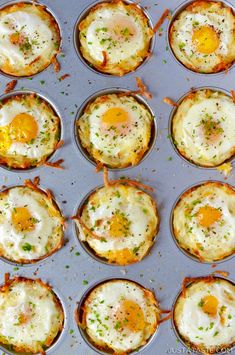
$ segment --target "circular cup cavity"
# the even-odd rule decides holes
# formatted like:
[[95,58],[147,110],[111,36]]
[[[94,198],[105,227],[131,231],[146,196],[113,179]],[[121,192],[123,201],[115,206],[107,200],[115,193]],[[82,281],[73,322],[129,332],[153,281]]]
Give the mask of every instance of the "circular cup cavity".
[[199,187],[206,183],[210,182],[211,183],[218,183],[223,185],[227,185],[232,188],[234,188],[230,184],[216,180],[203,180],[186,188],[177,198],[174,203],[171,210],[170,217],[170,230],[172,238],[175,244],[180,251],[181,252],[186,256],[192,260],[202,264],[212,265],[213,264],[221,264],[227,261],[228,261],[234,257],[234,253],[220,260],[210,261],[203,261],[198,258],[194,255],[180,246],[178,241],[175,235],[173,225],[173,217],[174,211],[182,196],[188,191],[197,187]]
[[[3,256],[0,256],[0,260],[10,265],[17,267],[30,267],[43,263],[50,258],[55,254],[63,247],[64,239],[64,226],[63,229],[63,233],[62,242],[62,246],[58,248],[51,253],[47,254],[44,256],[38,259],[29,260],[27,263],[22,263],[8,259]],[[24,187],[24,185],[9,185],[9,186],[1,190],[0,189],[0,193],[5,192],[13,188],[18,187]],[[60,213],[63,218],[62,210],[55,198],[52,198],[53,204],[58,210]],[[40,187],[41,192],[46,194],[46,187],[45,189]]]
[[[117,280],[133,282],[139,286],[144,288],[144,286],[137,281],[130,279],[120,277],[116,278],[112,278],[106,278],[96,282],[90,287],[88,288],[82,296],[79,302],[78,301],[78,306],[76,311],[78,315],[79,320],[81,320],[82,308],[86,299],[89,295],[96,287],[101,285],[107,282]],[[113,352],[111,352],[103,351],[97,348],[92,342],[92,341],[87,334],[85,330],[78,326],[79,331],[82,337],[85,342],[92,350],[101,355],[106,355],[113,354]],[[149,346],[153,343],[158,334],[159,324],[155,331],[152,335],[148,340],[146,344],[139,348],[129,353],[131,355],[138,353],[139,351],[144,352],[146,351]]]
[[[188,159],[182,155],[175,145],[172,133],[172,126],[174,117],[177,111],[178,107],[173,107],[170,114],[169,118],[168,127],[168,136],[170,139],[170,141],[174,150],[179,157],[184,160],[184,162],[190,165],[199,169],[214,170],[215,170],[221,165],[225,163],[232,162],[234,161],[235,157],[235,155],[221,163],[215,166],[207,166],[199,165]],[[201,86],[203,87],[198,87],[194,88],[190,91],[189,91],[182,96],[181,96],[177,102],[179,106],[183,101],[190,93],[191,92],[196,92],[202,90],[208,90],[220,92],[227,95],[231,97],[231,96],[230,92],[222,88],[220,88],[212,86]]]
[[[169,23],[168,22],[167,35],[167,44],[170,52],[175,61],[176,62],[183,68],[189,72],[193,73],[197,75],[206,76],[212,76],[210,77],[226,74],[234,68],[235,64],[235,59],[232,63],[230,67],[221,71],[213,73],[206,73],[198,72],[194,70],[189,68],[180,61],[176,56],[171,46],[170,39],[170,33],[171,27],[175,21],[182,11],[184,11],[189,5],[193,3],[198,0],[186,0],[177,7],[173,12],[172,17]],[[211,1],[223,3],[226,7],[228,7],[232,9],[235,17],[235,7],[233,4],[226,0],[209,0]]]
[[[79,16],[74,27],[73,36],[73,41],[75,50],[81,62],[89,69],[95,73],[101,75],[105,76],[109,76],[120,77],[119,75],[106,73],[100,71],[91,65],[83,56],[80,47],[79,34],[78,27],[81,22],[85,19],[93,7],[101,3],[107,2],[105,3],[107,3],[111,1],[112,0],[99,0],[95,2],[94,2],[83,10],[83,11]],[[151,56],[153,52],[155,44],[155,37],[154,34],[150,41],[149,50],[150,55],[143,60],[135,70],[134,68],[134,70],[124,74],[124,76],[126,76],[134,72],[135,72],[141,68],[147,63]],[[152,30],[154,28],[153,23],[148,12],[136,2],[132,0],[123,0],[124,3],[129,4],[133,4],[140,8],[148,20],[149,25]]]
[[[66,335],[66,331],[68,330],[68,318],[65,300],[64,301],[63,297],[58,290],[54,287],[50,286],[52,290],[60,304],[61,308],[63,312],[64,318],[63,326],[62,330],[58,333],[52,344],[46,350],[46,354],[50,354],[54,353],[64,339]],[[4,344],[0,343],[0,350],[6,354],[11,355],[33,355],[32,353],[26,352],[17,352],[11,349]],[[4,285],[5,284],[1,284],[0,287]]]
[[[182,289],[180,289],[175,298],[173,302],[172,309],[171,325],[173,330],[176,337],[181,343],[184,346],[189,350],[192,350],[193,354],[197,354],[200,355],[204,353],[197,351],[199,350],[189,348],[184,339],[183,340],[178,330],[174,320],[174,314],[176,305],[178,300],[182,293]],[[229,354],[232,353],[235,348],[235,345],[230,348],[225,348],[225,349],[221,351],[216,353],[216,354],[221,355]],[[226,277],[222,277],[220,276],[214,275],[215,278],[227,281],[231,283],[231,284],[235,286],[235,282],[231,279]],[[194,282],[189,282],[189,284],[187,284],[187,287],[191,284]],[[202,277],[202,278],[207,276],[208,275],[204,276],[199,276],[198,278]]]
[[[62,46],[62,29],[61,27],[58,19],[54,12],[46,5],[40,1],[41,2],[36,2],[33,0],[16,0],[14,1],[10,1],[6,3],[5,3],[0,7],[0,11],[7,7],[20,3],[33,4],[31,5],[38,6],[44,6],[47,13],[48,13],[52,16],[58,27],[59,31],[60,40],[60,44],[58,50],[58,54]],[[15,79],[31,78],[35,77],[49,68],[52,63],[51,61],[48,65],[36,73],[31,75],[28,75],[18,76],[6,73],[4,71],[0,70],[0,74],[8,78]]]
[[[62,121],[60,112],[52,100],[47,97],[43,94],[32,90],[17,90],[0,96],[0,101],[2,101],[6,99],[8,99],[15,96],[28,95],[32,94],[37,96],[47,103],[52,110],[59,119],[60,123],[59,122],[60,135],[59,140],[63,140],[63,138],[64,134]],[[37,170],[35,169],[40,169],[43,165],[36,166],[27,168],[14,168],[0,163],[0,167],[8,171],[14,172],[19,174],[20,173],[27,173]],[[49,162],[58,154],[57,150],[54,150],[51,154],[51,155],[47,157],[46,161]]]
[[[82,146],[81,141],[79,137],[77,126],[77,122],[83,114],[87,105],[92,102],[97,98],[103,95],[115,94],[122,93],[130,93],[130,90],[125,89],[121,88],[111,88],[109,89],[104,89],[97,92],[86,99],[80,107],[76,115],[74,123],[74,135],[76,144],[83,158],[91,164],[96,167],[97,163],[89,154],[86,149]],[[107,167],[111,171],[126,171],[139,165],[150,155],[155,145],[156,140],[158,131],[157,126],[155,115],[153,111],[148,104],[140,95],[136,94],[131,94],[132,98],[133,97],[149,111],[153,118],[153,121],[151,131],[151,136],[149,145],[149,149],[145,153],[141,159],[137,164],[133,166],[129,166],[122,168],[113,168]]]
[[[86,241],[82,241],[80,238],[80,234],[79,229],[75,221],[74,223],[74,233],[76,238],[83,249],[88,255],[96,261],[112,267],[127,267],[131,264],[123,265],[120,265],[113,263],[108,262],[107,259],[97,255],[95,252],[89,245]],[[83,198],[79,204],[76,208],[75,208],[73,216],[77,215],[78,211],[82,211],[83,208],[86,204],[90,196],[94,193],[100,189],[104,187],[104,185],[100,185],[93,189],[83,197]],[[155,243],[157,238],[159,229],[160,221],[159,222],[159,223],[157,231],[153,239],[150,249],[151,250]],[[147,254],[147,255],[144,256],[144,258],[134,263],[139,263],[143,260],[143,259],[147,257],[149,253],[149,250]],[[148,191],[147,194],[149,194]],[[159,213],[158,216],[159,218]]]

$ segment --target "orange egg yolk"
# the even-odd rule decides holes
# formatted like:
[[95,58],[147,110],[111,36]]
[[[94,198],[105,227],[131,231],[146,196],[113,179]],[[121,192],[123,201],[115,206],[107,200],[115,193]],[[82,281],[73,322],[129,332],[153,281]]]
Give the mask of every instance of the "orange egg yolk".
[[104,113],[102,117],[102,122],[104,125],[111,126],[115,126],[122,125],[128,123],[129,119],[128,113],[122,108],[114,107],[112,108],[111,108]]
[[106,254],[106,256],[111,263],[119,263],[119,265],[124,265],[135,262],[139,259],[133,254],[133,252],[127,248],[124,249],[112,251],[108,251]]
[[20,44],[22,42],[23,38],[23,36],[18,32],[13,32],[15,33],[11,33],[9,36],[9,39],[12,44],[17,45],[15,44]]
[[34,229],[35,227],[34,223],[33,222],[32,216],[29,211],[28,208],[24,207],[16,207],[12,212],[12,222],[16,230],[21,231],[30,231]]
[[217,209],[211,206],[207,205],[200,208],[197,213],[197,217],[201,226],[208,228],[216,222],[220,220],[222,215],[220,211],[220,210]]
[[129,229],[129,223],[128,219],[124,216],[120,214],[116,214],[110,219],[109,230],[109,234],[111,237],[115,237],[119,238],[123,237],[128,233]]
[[203,54],[207,54],[207,55],[215,52],[219,46],[220,44],[220,40],[216,32],[213,28],[205,26],[202,27],[194,31],[192,38],[192,40],[197,49],[197,51]]
[[115,315],[118,322],[120,322],[121,326],[120,328],[126,328],[128,329],[132,332],[138,332],[143,330],[146,326],[144,314],[140,306],[135,302],[131,300],[125,300],[121,302],[121,303],[116,314]]
[[9,131],[10,137],[14,142],[27,143],[36,138],[38,133],[38,127],[37,123],[34,118],[34,117],[29,114],[25,113],[21,113],[21,114],[16,115],[9,125]]
[[202,310],[206,313],[210,315],[215,316],[217,314],[219,302],[217,298],[215,296],[209,295],[205,297],[204,297],[202,301],[203,301]]

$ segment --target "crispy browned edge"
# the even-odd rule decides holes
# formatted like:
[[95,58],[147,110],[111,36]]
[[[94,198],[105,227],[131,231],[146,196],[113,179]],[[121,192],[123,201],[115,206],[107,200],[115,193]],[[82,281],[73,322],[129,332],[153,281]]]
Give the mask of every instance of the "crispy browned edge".
[[[95,343],[89,336],[86,331],[86,305],[87,301],[89,303],[87,299],[96,288],[99,287],[104,284],[107,283],[111,282],[112,283],[122,281],[126,281],[129,283],[135,284],[136,285],[142,289],[146,297],[146,298],[150,299],[151,298],[154,304],[159,310],[160,314],[161,312],[159,304],[159,303],[154,292],[144,287],[140,284],[137,282],[131,280],[125,279],[121,279],[115,278],[117,279],[107,280],[102,282],[97,285],[96,285],[87,293],[85,298],[83,299],[82,304],[78,305],[75,310],[74,317],[77,324],[86,334],[86,336],[91,344],[101,351],[105,351],[109,352],[113,350],[113,349],[107,346],[100,346],[96,344]],[[141,347],[148,343],[149,339],[153,336],[162,320],[158,319],[154,325],[154,330],[150,337],[145,341],[142,343]],[[117,354],[122,355],[128,354],[134,350],[130,349],[125,352]]]
[[[86,16],[85,18],[91,13],[95,12],[99,9],[106,7],[107,3],[109,5],[121,3],[128,8],[131,8],[135,10],[145,23],[146,19],[147,20],[148,26],[153,30],[149,22],[149,20],[140,6],[136,3],[128,3],[122,0],[114,0],[108,1],[110,2],[104,0],[103,2],[96,5],[91,8],[89,12]],[[151,39],[150,39],[146,54],[143,58],[143,62],[139,63],[134,67],[129,70],[120,69],[120,74],[113,74],[117,76],[122,76],[130,72],[132,72],[136,70],[149,56],[150,55]],[[93,64],[96,70],[97,70],[102,73],[106,73],[109,74],[106,70],[105,72],[104,60],[103,63],[95,65]],[[80,51],[84,60],[89,66],[89,61],[85,59],[82,53],[82,47],[78,37],[78,44],[80,47]],[[80,23],[78,25],[78,31],[82,30],[82,24],[84,19],[82,19]]]
[[[180,14],[184,11],[187,11],[194,12],[194,7],[198,6],[198,5],[202,4],[202,5],[210,3],[213,4],[219,4],[221,8],[226,7],[224,8],[228,8],[235,18],[235,14],[233,9],[221,1],[216,2],[212,0],[197,0],[199,1],[194,1],[190,4],[184,8],[182,10],[173,21],[170,27],[168,38],[169,36],[169,41],[173,54],[174,52],[172,46],[173,39],[174,23],[178,18]],[[227,71],[235,62],[235,60],[230,63],[224,64],[226,63],[222,62],[216,65],[210,73],[217,73],[223,71]],[[196,70],[193,66],[184,64],[175,56],[180,63],[185,67],[195,72],[203,73],[203,72]],[[204,73],[207,74],[209,73]]]
[[[205,260],[200,256],[200,254],[198,250],[194,250],[195,254],[190,253],[189,251],[181,247],[176,235],[174,225],[174,211],[180,202],[186,197],[199,188],[203,186],[205,187],[208,186],[215,186],[221,188],[221,187],[225,187],[230,193],[235,195],[235,190],[231,185],[224,182],[214,181],[206,181],[208,182],[201,183],[197,185],[190,188],[181,194],[176,203],[172,212],[172,221],[171,219],[172,230],[174,237],[179,247],[185,251],[188,254],[192,256],[197,258],[201,263]],[[212,261],[213,262],[219,261],[224,259],[224,258],[232,255],[235,254],[235,251],[230,254],[227,254],[220,258]]]
[[[215,168],[223,164],[224,163],[229,162],[235,155],[235,146],[232,152],[231,153],[230,157],[226,159],[221,163],[214,165],[209,165],[197,163],[192,160],[188,158],[184,151],[178,147],[175,143],[172,128],[173,130],[173,126],[174,118],[178,110],[177,107],[172,118],[171,125],[170,130],[171,128],[171,133],[172,141],[174,145],[175,148],[178,152],[183,158],[197,166],[201,167],[206,168],[210,167]],[[178,108],[185,101],[194,99],[197,95],[200,90],[196,89],[193,89],[177,104]],[[207,89],[202,89],[206,94],[209,97],[212,93],[216,92],[221,93],[229,97],[231,97],[229,95],[222,92],[223,91]]]
[[[51,194],[51,192],[45,191],[35,186],[35,188],[30,187],[26,185],[22,185],[18,186],[14,186],[9,188],[3,189],[5,190],[0,191],[0,195],[4,195],[3,196],[8,194],[9,190],[16,188],[21,188],[30,189],[39,193],[44,196],[45,199],[48,199],[55,209],[59,212],[62,219],[64,220],[64,218],[60,209],[53,195],[51,195],[51,198],[47,195],[50,193]],[[32,260],[22,259],[18,260],[10,259],[6,258],[5,256],[0,254],[0,258],[1,257],[12,262],[19,264],[32,264],[36,263],[41,260],[45,259],[55,253],[64,246],[65,241],[64,238],[64,225],[62,226],[63,230],[63,234],[59,244],[50,252],[44,255],[37,259],[30,259]]]
[[[185,277],[183,280],[182,287],[182,291],[177,298],[174,305],[173,304],[172,317],[173,323],[176,331],[181,340],[186,344],[189,349],[197,350],[198,351],[203,354],[207,355],[209,348],[205,349],[205,347],[198,345],[195,344],[181,335],[177,326],[175,316],[175,308],[177,304],[177,303],[181,297],[186,297],[187,288],[189,288],[194,284],[202,281],[206,283],[211,283],[215,282],[219,280],[223,280],[226,281],[234,286],[235,286],[234,283],[227,279],[223,277],[214,276],[212,275],[207,275],[209,276],[189,277]],[[211,348],[209,354],[218,353],[223,349],[228,349],[232,348],[235,344],[235,340],[232,344],[226,345],[228,344],[223,344],[219,347],[213,347]]]
[[35,93],[25,93],[14,95],[14,93],[13,92],[11,96],[4,99],[0,101],[0,107],[4,105],[8,102],[13,100],[20,101],[22,97],[27,97],[38,98],[43,101],[44,104],[50,109],[51,109],[57,118],[57,123],[60,136],[57,142],[55,142],[54,150],[50,155],[46,157],[46,159],[41,160],[38,164],[34,165],[31,165],[30,161],[25,158],[26,161],[24,165],[19,165],[15,164],[9,166],[7,162],[8,158],[5,158],[0,155],[0,164],[7,167],[8,168],[19,169],[23,169],[21,170],[37,167],[45,164],[51,157],[55,152],[57,149],[57,145],[59,144],[61,135],[61,120],[57,113],[51,104],[43,98]]
[[[42,12],[46,12],[49,15],[50,19],[50,24],[54,29],[57,34],[59,39],[59,43],[57,53],[52,57],[50,62],[43,68],[39,71],[35,73],[31,73],[27,75],[23,75],[23,77],[27,77],[38,74],[39,73],[43,71],[50,66],[55,59],[56,59],[57,55],[60,51],[61,43],[62,39],[59,26],[56,20],[52,14],[47,7],[47,6],[33,2],[33,4],[28,3],[23,1],[19,1],[18,3],[14,4],[10,4],[3,7],[0,10],[2,9],[6,10],[12,6],[22,8],[26,5],[26,7],[29,6],[37,6]],[[21,75],[11,74],[7,73],[2,70],[0,70],[0,72],[4,73],[13,77],[21,77]],[[33,61],[34,62],[35,62],[39,60],[40,56]]]
[[[64,326],[64,318],[65,320],[64,310],[62,304],[60,300],[53,290],[53,288],[47,283],[43,282],[40,278],[36,279],[26,278],[27,277],[16,276],[11,279],[10,278],[10,274],[9,273],[5,274],[5,283],[1,286],[0,287],[0,292],[5,293],[9,292],[12,285],[16,283],[20,283],[22,282],[30,284],[38,283],[39,284],[43,287],[45,288],[52,294],[54,303],[56,307],[63,316],[63,322],[60,328],[58,333],[54,339],[48,339],[45,345],[46,345],[48,349],[54,342],[56,342],[62,331]],[[30,347],[19,347],[9,344],[7,345],[11,345],[13,349],[17,352],[30,352],[34,353]],[[41,353],[39,353],[43,355],[46,354],[44,349],[41,349]],[[3,344],[6,345],[8,344]]]
[[[134,188],[140,191],[138,192],[142,194],[144,193],[148,195],[150,197],[155,214],[158,220],[158,221],[155,232],[152,238],[152,244],[143,256],[142,258],[138,258],[134,261],[130,263],[121,263],[109,262],[109,258],[102,257],[95,252],[86,241],[79,241],[82,243],[97,257],[104,260],[108,263],[112,265],[117,265],[122,266],[131,265],[141,261],[143,258],[150,254],[152,248],[154,244],[154,241],[159,231],[160,225],[160,217],[159,212],[157,207],[157,203],[150,194],[146,192],[139,188],[132,186]],[[110,187],[101,186],[96,189],[89,194],[81,207],[78,211],[79,216],[81,216],[83,211],[83,210],[88,203],[91,198],[101,189],[105,188],[109,188]],[[122,184],[121,180],[119,185],[123,185],[128,186],[127,184],[123,183]],[[77,234],[78,236],[79,232],[77,229]],[[85,227],[80,226],[83,228]],[[112,184],[111,187],[113,186]]]
[[[153,141],[155,132],[154,117],[153,117],[151,112],[146,104],[137,100],[139,99],[130,91],[129,93],[127,92],[116,92],[99,96],[92,100],[88,102],[80,116],[80,117],[77,118],[76,123],[76,131],[79,142],[88,157],[96,163],[99,164],[101,163],[100,161],[91,156],[87,149],[82,145],[82,141],[81,141],[79,132],[80,124],[80,118],[82,114],[87,113],[88,113],[91,105],[96,101],[98,102],[96,103],[104,103],[110,95],[116,95],[122,97],[133,97],[138,103],[142,105],[146,108],[153,118],[153,120],[151,124],[151,133],[149,142],[147,150],[142,150],[138,155],[138,159],[135,165],[128,164],[124,164],[117,167],[112,167],[114,166],[107,165],[108,168],[117,168],[115,169],[126,168],[132,166],[137,166],[149,151],[151,148],[151,142]],[[102,162],[102,167],[104,165]]]

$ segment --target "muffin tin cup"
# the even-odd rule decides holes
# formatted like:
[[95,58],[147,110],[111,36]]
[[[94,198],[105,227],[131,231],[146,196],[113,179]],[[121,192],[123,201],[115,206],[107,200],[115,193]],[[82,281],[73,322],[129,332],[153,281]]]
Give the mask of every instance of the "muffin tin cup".
[[[89,103],[93,101],[100,96],[109,94],[130,93],[130,90],[117,87],[115,88],[104,89],[95,93],[86,99],[81,106],[78,111],[75,118],[73,129],[74,130],[73,135],[75,139],[76,144],[82,156],[91,164],[96,167],[97,164],[82,145],[79,136],[77,126],[77,122],[83,114],[86,107]],[[157,138],[158,131],[156,119],[154,112],[148,104],[140,95],[136,94],[131,94],[131,96],[135,98],[138,102],[146,107],[153,117],[153,122],[151,130],[151,136],[150,141],[149,148],[139,162],[135,165],[122,168],[107,168],[111,171],[126,171],[135,167],[142,163],[147,157],[151,154],[156,142]]]
[[170,215],[170,224],[169,226],[172,238],[174,242],[177,247],[184,255],[192,260],[197,262],[201,264],[209,264],[207,265],[220,264],[225,263],[225,262],[230,260],[234,257],[235,253],[232,254],[226,257],[221,260],[213,261],[201,261],[195,256],[180,246],[175,235],[173,225],[173,217],[174,211],[176,207],[179,202],[182,195],[193,188],[198,187],[208,182],[208,181],[213,183],[218,183],[231,186],[232,187],[231,185],[224,182],[222,182],[218,180],[213,180],[209,180],[199,181],[199,182],[188,187],[183,191],[181,193],[177,198],[172,207]]
[[[120,78],[120,76],[114,74],[104,73],[93,67],[83,56],[81,52],[80,47],[79,34],[78,27],[81,22],[89,13],[92,8],[100,3],[109,2],[113,0],[99,0],[95,2],[94,2],[83,10],[81,14],[79,16],[74,27],[73,36],[73,42],[76,53],[82,63],[89,69],[94,73],[108,77],[112,76],[115,77]],[[153,23],[150,17],[150,16],[146,10],[136,2],[132,0],[122,0],[127,4],[133,4],[138,6],[143,12],[147,18],[151,29],[153,29]],[[123,76],[126,76],[135,73],[147,63],[151,56],[151,55],[146,58],[143,61],[135,70],[129,72],[124,74]],[[155,43],[155,35],[153,35],[152,40],[151,38],[149,49],[149,53],[152,54],[154,49]]]
[[[51,253],[50,254],[40,258],[41,259],[35,259],[26,263],[22,263],[8,259],[3,256],[0,256],[0,260],[10,265],[17,267],[17,269],[16,271],[20,269],[18,268],[24,268],[41,265],[47,261],[49,259],[59,252],[62,247],[63,249],[65,237],[64,235],[65,233],[65,228],[63,228],[63,238],[62,242],[63,242],[62,246]],[[9,185],[5,188],[0,190],[0,193],[11,189],[17,187],[22,187],[25,185]],[[62,217],[63,217],[61,206],[59,206],[58,202],[53,197],[53,204],[57,207],[60,212]],[[46,187],[44,190],[44,188],[40,186],[40,190],[45,193],[46,191]]]
[[[64,136],[64,133],[62,120],[62,116],[53,101],[42,93],[38,92],[39,91],[27,90],[15,90],[1,96],[0,97],[0,101],[16,96],[21,95],[27,95],[34,94],[43,100],[51,107],[54,112],[58,117],[60,121],[60,140],[63,140]],[[26,173],[33,172],[38,173],[38,170],[44,165],[41,165],[24,169],[16,168],[12,168],[0,163],[0,168],[19,174],[20,173]],[[46,162],[53,162],[51,161],[55,159],[55,161],[58,154],[58,150],[56,150],[47,158]]]
[[[182,287],[177,294],[173,302],[172,309],[172,315],[171,322],[171,326],[174,332],[176,337],[185,348],[189,350],[188,351],[190,354],[192,352],[193,354],[202,355],[203,353],[198,351],[197,349],[193,349],[189,348],[185,341],[182,339],[179,333],[175,324],[174,317],[174,313],[176,304],[178,300],[182,293]],[[221,355],[229,354],[232,353],[235,348],[235,346],[230,347],[232,348],[224,348],[224,350],[216,353],[216,354]],[[231,278],[214,275],[215,277],[219,279],[228,281],[235,286],[235,282]],[[203,277],[209,276],[210,275],[206,275],[202,276],[198,276],[198,278]],[[189,282],[187,285],[187,287],[191,284],[194,282]],[[187,352],[186,350],[185,353]]]
[[[78,315],[79,320],[80,319],[83,305],[86,299],[93,290],[98,286],[106,282],[111,281],[117,280],[126,281],[130,281],[136,283],[138,286],[145,287],[137,281],[123,277],[119,277],[115,278],[116,277],[112,278],[107,278],[101,279],[101,280],[94,283],[88,288],[82,296],[75,311]],[[81,336],[86,343],[89,347],[91,349],[96,353],[102,355],[108,355],[113,353],[111,352],[107,352],[99,350],[92,342],[87,334],[85,330],[84,330],[79,326],[77,325],[78,328]],[[156,338],[158,334],[160,324],[158,326],[154,333],[149,339],[147,343],[143,346],[129,353],[131,355],[135,354],[141,351],[141,354],[147,354],[147,350],[148,348]]]
[[[214,77],[224,75],[231,71],[235,66],[235,59],[232,64],[227,70],[223,70],[219,72],[213,73],[205,73],[197,72],[189,68],[180,61],[176,56],[171,46],[169,37],[170,35],[170,30],[173,23],[183,10],[188,6],[198,0],[186,0],[177,7],[176,8],[173,12],[171,20],[168,25],[167,32],[167,45],[171,54],[171,55],[174,59],[181,67],[187,71],[195,74],[196,75]],[[235,7],[233,4],[226,0],[211,0],[211,1],[224,3],[226,6],[232,8],[235,15]]]
[[[87,254],[96,261],[100,263],[102,263],[111,267],[117,267],[115,268],[122,267],[127,267],[131,265],[134,265],[135,263],[124,265],[119,265],[114,263],[110,263],[104,258],[97,255],[96,254],[86,241],[82,241],[80,238],[80,234],[79,229],[75,221],[74,222],[74,229],[73,227],[75,238],[79,243]],[[73,216],[77,215],[78,211],[81,210],[88,200],[91,195],[100,189],[104,187],[104,185],[100,185],[95,188],[85,195],[79,204],[76,208],[75,208]],[[146,257],[147,257],[155,243],[158,235],[158,230],[153,240],[152,245],[146,256],[141,260],[137,263],[139,263]]]
[[[56,352],[63,341],[66,335],[66,331],[68,331],[68,318],[65,300],[64,299],[60,292],[53,286],[53,287],[50,285],[51,288],[59,302],[61,306],[63,311],[64,317],[63,329],[61,331],[56,337],[51,345],[51,346],[46,349],[46,354],[56,354]],[[0,350],[4,353],[2,354],[15,355],[33,355],[32,353],[26,352],[18,352],[11,350],[5,345],[1,343],[0,344]],[[1,285],[0,283],[0,287],[4,285],[4,283],[2,283]],[[37,279],[36,276],[35,279]]]
[[[172,133],[172,126],[174,117],[177,111],[178,107],[174,107],[171,111],[168,126],[168,135],[170,139],[170,141],[174,150],[181,159],[182,159],[188,164],[199,169],[211,170],[211,171],[215,170],[221,165],[224,163],[231,162],[231,163],[235,160],[235,155],[234,155],[229,159],[218,165],[214,166],[205,166],[199,165],[189,160],[181,154],[174,143],[174,141]],[[201,90],[207,90],[217,91],[227,95],[231,97],[231,96],[230,92],[222,88],[215,87],[211,86],[204,86],[200,87],[196,87],[186,93],[182,96],[176,101],[179,106],[183,101],[190,93],[191,92],[195,92]]]
[[[58,26],[60,35],[60,46],[58,50],[59,51],[61,50],[62,44],[63,32],[58,19],[54,12],[49,8],[48,9],[47,5],[40,1],[41,2],[39,2],[32,0],[14,0],[16,1],[11,1],[7,2],[0,6],[0,11],[9,6],[14,5],[18,3],[25,3],[37,5],[41,5],[45,7],[47,12],[53,17]],[[47,66],[38,72],[32,75],[18,76],[13,75],[5,73],[4,71],[0,70],[0,74],[8,78],[13,79],[17,79],[15,80],[22,79],[28,79],[33,78],[37,76],[48,69],[51,65],[54,65],[51,63],[50,62]]]

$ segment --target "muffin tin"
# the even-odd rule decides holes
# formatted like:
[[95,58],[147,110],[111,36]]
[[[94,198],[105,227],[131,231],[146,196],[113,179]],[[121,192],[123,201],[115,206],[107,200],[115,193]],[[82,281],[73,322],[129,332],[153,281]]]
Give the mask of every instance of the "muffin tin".
[[[51,161],[64,159],[64,170],[45,167],[35,168],[24,172],[4,169],[0,170],[0,187],[6,186],[21,185],[25,179],[32,179],[36,176],[40,176],[42,187],[51,189],[62,212],[68,219],[65,235],[66,242],[64,247],[55,254],[35,265],[22,266],[9,264],[0,259],[0,275],[2,281],[6,272],[27,277],[39,277],[48,282],[62,299],[66,317],[65,330],[49,353],[59,355],[96,354],[95,350],[83,338],[74,319],[74,311],[85,293],[92,287],[104,279],[123,278],[130,279],[154,291],[162,309],[170,309],[181,287],[184,276],[196,276],[207,275],[218,269],[230,272],[229,278],[234,280],[234,258],[230,258],[217,266],[199,263],[183,254],[177,247],[171,234],[170,221],[172,207],[182,191],[205,180],[215,180],[224,181],[224,176],[215,169],[200,168],[185,161],[173,148],[168,130],[172,108],[162,101],[165,96],[177,101],[192,88],[207,87],[217,87],[227,91],[234,89],[234,66],[227,73],[220,73],[212,75],[198,74],[188,70],[176,61],[169,48],[167,31],[169,27],[167,19],[155,36],[152,56],[141,65],[138,70],[122,77],[107,75],[90,70],[77,54],[74,44],[75,25],[85,9],[93,4],[94,0],[44,0],[43,2],[55,15],[61,28],[62,40],[62,51],[58,58],[61,65],[61,72],[55,73],[52,65],[34,77],[19,79],[15,90],[23,90],[35,91],[54,104],[62,120],[64,146],[51,157]],[[125,267],[107,265],[93,258],[82,248],[75,232],[75,224],[70,218],[87,195],[96,187],[103,183],[102,172],[96,173],[95,167],[78,148],[74,127],[74,123],[84,106],[84,102],[97,92],[113,90],[136,90],[136,76],[142,79],[154,97],[147,102],[155,116],[158,134],[151,150],[138,166],[121,171],[115,170],[110,171],[110,178],[126,177],[137,178],[156,189],[153,195],[157,202],[160,215],[160,230],[150,254],[139,263]],[[187,349],[179,341],[173,329],[173,324],[169,321],[160,325],[157,335],[138,353],[152,355],[161,355],[167,353],[187,353]],[[166,7],[173,12],[180,4],[178,0],[155,1],[151,0],[142,0],[141,5],[146,8],[152,23],[156,23]],[[3,94],[5,86],[11,79],[1,75],[1,94]],[[233,185],[234,177],[233,172],[225,181]],[[71,75],[63,80],[60,78],[65,74]],[[3,353],[12,353],[1,347]],[[4,0],[0,4],[6,4]]]

